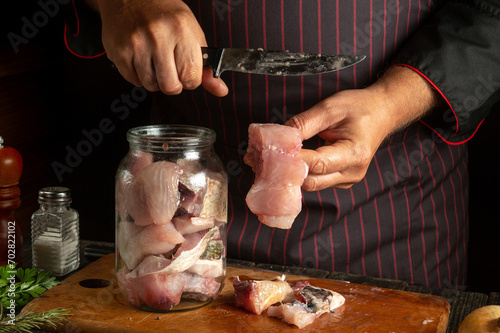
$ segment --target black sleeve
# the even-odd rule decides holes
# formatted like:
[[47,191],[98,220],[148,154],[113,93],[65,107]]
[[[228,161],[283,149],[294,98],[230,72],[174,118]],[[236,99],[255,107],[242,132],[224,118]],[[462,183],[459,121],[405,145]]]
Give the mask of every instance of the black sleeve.
[[88,6],[83,0],[74,0],[72,5],[70,4],[66,6],[64,39],[67,50],[77,56],[83,58],[95,58],[101,56],[105,53],[102,43],[101,34],[102,26],[99,14]]
[[477,0],[467,1],[446,1],[443,5],[405,44],[395,57],[395,64],[404,65],[415,70],[425,77],[442,96],[449,106],[443,110],[433,112],[422,120],[444,139],[451,143],[461,143],[471,138],[490,111],[491,107],[500,100],[500,0],[483,1]]

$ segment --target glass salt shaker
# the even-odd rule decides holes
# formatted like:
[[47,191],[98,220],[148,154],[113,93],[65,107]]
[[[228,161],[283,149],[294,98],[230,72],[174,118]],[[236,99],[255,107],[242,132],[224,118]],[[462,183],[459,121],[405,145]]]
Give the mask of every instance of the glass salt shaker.
[[49,271],[56,276],[63,276],[77,269],[80,264],[79,233],[79,216],[77,211],[70,207],[72,200],[70,189],[65,187],[45,187],[40,190],[38,200],[41,208],[32,215],[31,224],[32,250],[32,263],[35,268]]

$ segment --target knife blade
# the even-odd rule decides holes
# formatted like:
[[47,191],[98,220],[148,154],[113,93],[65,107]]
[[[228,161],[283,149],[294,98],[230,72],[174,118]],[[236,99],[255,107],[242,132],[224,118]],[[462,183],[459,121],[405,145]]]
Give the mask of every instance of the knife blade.
[[203,66],[212,68],[214,77],[220,77],[221,73],[225,71],[232,71],[256,74],[287,76],[295,76],[316,74],[332,72],[349,67],[365,59],[365,56],[359,55],[326,55],[306,53],[296,53],[285,51],[270,51],[258,49],[219,48],[208,47],[202,47],[203,61]]

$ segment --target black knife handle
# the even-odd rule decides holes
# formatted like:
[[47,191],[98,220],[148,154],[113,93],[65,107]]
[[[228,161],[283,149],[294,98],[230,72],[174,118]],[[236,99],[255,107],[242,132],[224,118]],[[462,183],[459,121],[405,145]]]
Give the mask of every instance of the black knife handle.
[[218,78],[220,75],[219,69],[221,56],[222,56],[223,49],[221,48],[207,47],[201,47],[203,60],[203,66],[205,67],[209,67],[213,70],[214,76]]

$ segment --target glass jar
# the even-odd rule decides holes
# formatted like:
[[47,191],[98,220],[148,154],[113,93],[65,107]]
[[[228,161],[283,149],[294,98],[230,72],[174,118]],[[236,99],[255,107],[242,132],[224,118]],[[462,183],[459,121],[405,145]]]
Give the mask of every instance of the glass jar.
[[54,276],[63,276],[77,269],[80,264],[79,231],[79,216],[76,210],[70,207],[72,200],[70,188],[62,187],[45,187],[40,190],[38,200],[41,208],[32,215],[31,222],[32,252],[32,266],[38,269],[50,271]]
[[201,127],[178,125],[154,125],[130,129],[127,134],[130,149],[119,165],[116,176],[116,271],[119,288],[128,302],[137,308],[157,312],[180,311],[198,308],[211,302],[223,287],[226,265],[227,175],[213,148],[216,136],[213,130]]

